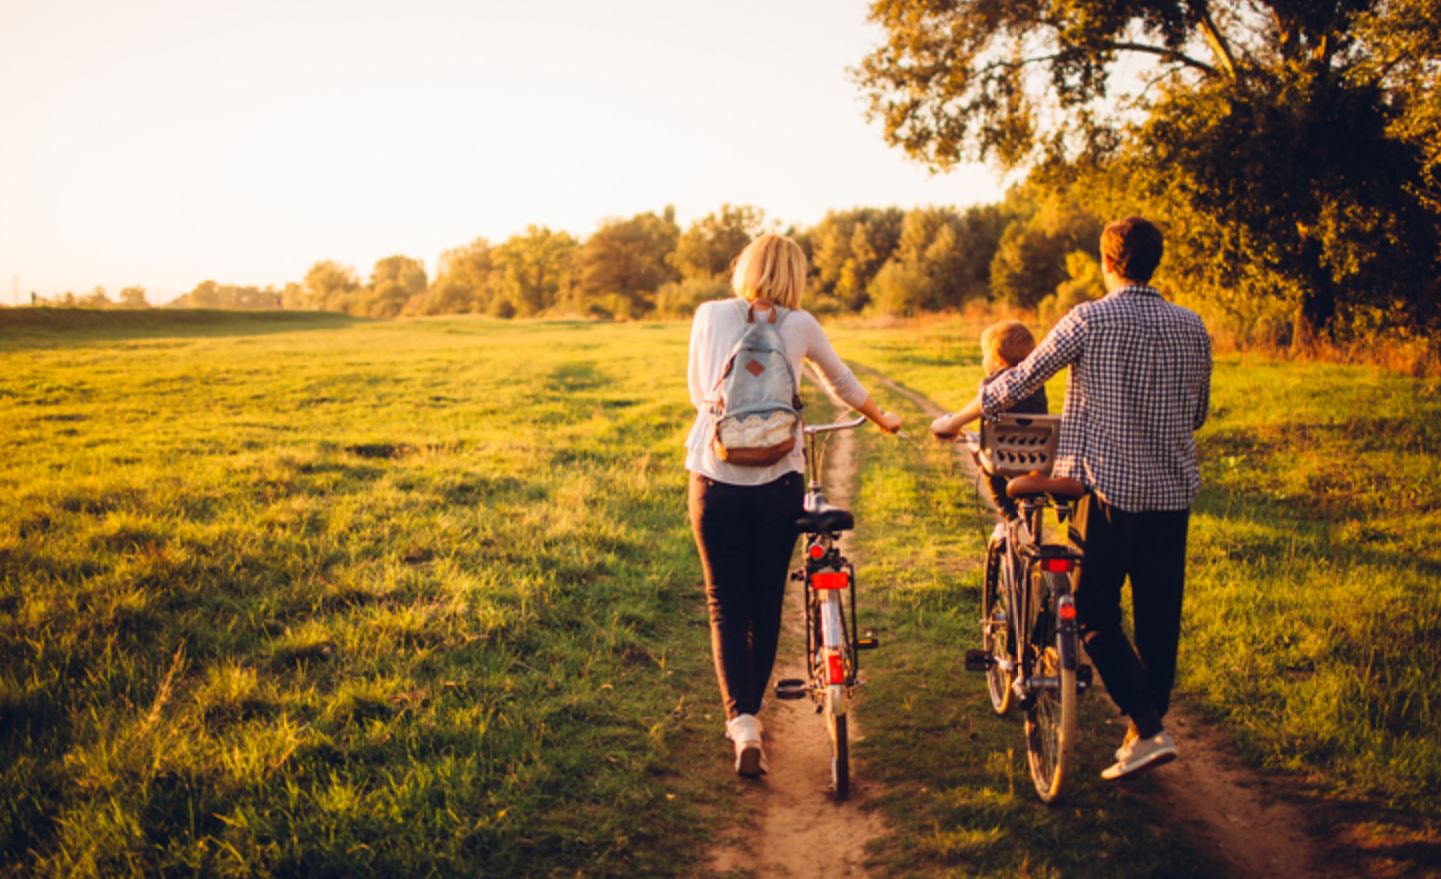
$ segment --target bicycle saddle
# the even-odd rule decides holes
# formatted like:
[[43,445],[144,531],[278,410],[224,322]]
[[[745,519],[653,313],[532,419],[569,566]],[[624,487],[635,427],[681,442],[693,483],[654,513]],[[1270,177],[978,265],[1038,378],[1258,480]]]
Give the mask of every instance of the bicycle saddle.
[[829,532],[836,532],[850,530],[854,527],[854,518],[850,511],[823,502],[817,509],[804,511],[794,520],[797,531],[806,533]]
[[1055,498],[1078,499],[1086,493],[1086,489],[1079,481],[1069,478],[1055,478],[1033,473],[1028,475],[1014,478],[1008,482],[1006,492],[1008,497],[1015,499],[1030,496],[1049,495]]

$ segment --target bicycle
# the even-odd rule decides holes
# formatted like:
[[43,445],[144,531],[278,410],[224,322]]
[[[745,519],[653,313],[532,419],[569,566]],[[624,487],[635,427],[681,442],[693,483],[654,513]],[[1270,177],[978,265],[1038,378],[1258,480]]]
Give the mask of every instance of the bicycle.
[[962,431],[960,436],[983,473],[1011,477],[1006,494],[1017,501],[1020,516],[997,529],[987,547],[981,611],[982,649],[966,651],[966,670],[984,672],[994,713],[1004,716],[1018,705],[1025,713],[1024,729],[1031,779],[1042,802],[1053,803],[1064,793],[1077,733],[1078,698],[1091,687],[1091,669],[1080,661],[1075,604],[1070,580],[1084,560],[1081,552],[1070,544],[1047,543],[1043,530],[1045,509],[1054,508],[1058,523],[1065,524],[1086,488],[1074,479],[1050,477],[1060,417],[1053,415],[1003,415],[993,422],[983,422],[980,435]]
[[[816,704],[817,713],[823,713],[831,744],[831,773],[834,798],[846,800],[850,787],[848,708],[854,688],[862,683],[859,677],[859,651],[879,647],[875,636],[859,637],[856,625],[856,578],[853,564],[841,553],[838,542],[842,533],[855,528],[852,512],[829,504],[821,483],[821,438],[828,433],[855,428],[866,421],[862,416],[850,421],[805,427],[806,491],[803,512],[796,520],[797,531],[805,535],[803,564],[791,573],[792,580],[805,584],[806,666],[810,679],[789,678],[777,681],[774,688],[777,699],[794,700],[810,697]],[[848,594],[848,601],[842,601],[842,593]]]

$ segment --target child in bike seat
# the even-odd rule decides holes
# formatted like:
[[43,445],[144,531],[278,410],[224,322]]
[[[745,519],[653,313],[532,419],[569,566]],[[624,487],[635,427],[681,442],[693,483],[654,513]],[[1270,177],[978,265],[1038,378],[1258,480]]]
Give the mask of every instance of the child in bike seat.
[[[1036,346],[1033,335],[1024,324],[1016,321],[1002,321],[986,327],[980,337],[982,364],[987,376],[980,381],[982,389],[1026,358]],[[1016,502],[1006,495],[1007,478],[1003,476],[987,476],[988,487],[999,514],[1007,520],[1016,518],[1019,514]],[[1043,385],[1033,394],[1008,409],[1009,413],[1026,414],[1048,414],[1048,404]]]

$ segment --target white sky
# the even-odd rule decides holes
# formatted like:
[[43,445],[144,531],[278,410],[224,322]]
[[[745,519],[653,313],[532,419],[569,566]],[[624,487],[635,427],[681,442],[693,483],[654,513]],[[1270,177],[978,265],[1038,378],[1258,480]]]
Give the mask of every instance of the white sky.
[[592,0],[349,2],[318,0],[0,0],[0,302],[11,303],[16,277],[22,297],[140,284],[157,303],[189,290],[202,280],[263,285],[298,280],[317,259],[336,259],[367,275],[375,260],[398,252],[422,259],[432,272],[439,253],[483,235],[496,243],[534,222],[586,237],[600,220],[675,205],[682,227],[726,202],[755,204],[781,223],[813,224],[829,209],[864,205],[971,204],[999,199],[1003,182],[990,169],[966,168],[936,177],[884,143],[878,126],[865,123],[862,98],[846,74],[881,37],[865,20],[865,0]]

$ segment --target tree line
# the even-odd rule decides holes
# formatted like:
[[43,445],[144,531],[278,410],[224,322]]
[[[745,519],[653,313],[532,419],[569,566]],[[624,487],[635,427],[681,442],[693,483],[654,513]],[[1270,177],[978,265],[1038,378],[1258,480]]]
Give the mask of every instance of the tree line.
[[[483,237],[441,254],[433,279],[420,259],[398,254],[377,261],[365,278],[353,268],[328,259],[315,263],[301,280],[278,287],[227,285],[208,279],[169,305],[188,308],[324,310],[371,318],[472,313],[502,317],[577,316],[605,319],[684,318],[701,302],[729,294],[728,276],[735,256],[759,233],[778,228],[759,207],[727,204],[681,229],[671,208],[603,222],[583,241],[563,231],[535,225],[494,245]],[[810,257],[811,275],[805,306],[822,314],[867,312],[898,316],[958,308],[977,301],[998,301],[1026,309],[1054,301],[1063,281],[1082,288],[1078,296],[1101,294],[1093,253],[1101,225],[1096,217],[1050,203],[1032,187],[1021,186],[999,203],[969,207],[859,208],[831,211],[814,226],[781,229],[800,243]],[[100,291],[65,304],[95,307],[111,304]]]
[[[812,257],[808,307],[821,312],[911,314],[987,301],[1038,310],[1042,323],[1101,290],[1095,251],[1102,220],[1139,213],[1159,222],[1168,246],[1157,282],[1169,295],[1200,311],[1212,330],[1238,340],[1309,348],[1399,336],[1441,352],[1441,5],[1432,0],[1069,0],[1063,3],[995,3],[988,0],[872,0],[870,15],[887,37],[853,72],[889,142],[936,169],[978,159],[1024,177],[999,203],[971,207],[855,208],[831,212],[813,227],[785,229]],[[588,239],[536,225],[497,244],[481,238],[443,254],[432,279],[419,260],[397,255],[377,262],[367,278],[333,261],[318,262],[302,279],[278,289],[202,284],[176,303],[197,307],[273,307],[322,309],[374,317],[475,312],[499,316],[578,315],[604,318],[683,317],[703,300],[726,294],[726,269],[747,240],[770,225],[758,207],[726,205],[681,230],[671,209],[603,222]]]

